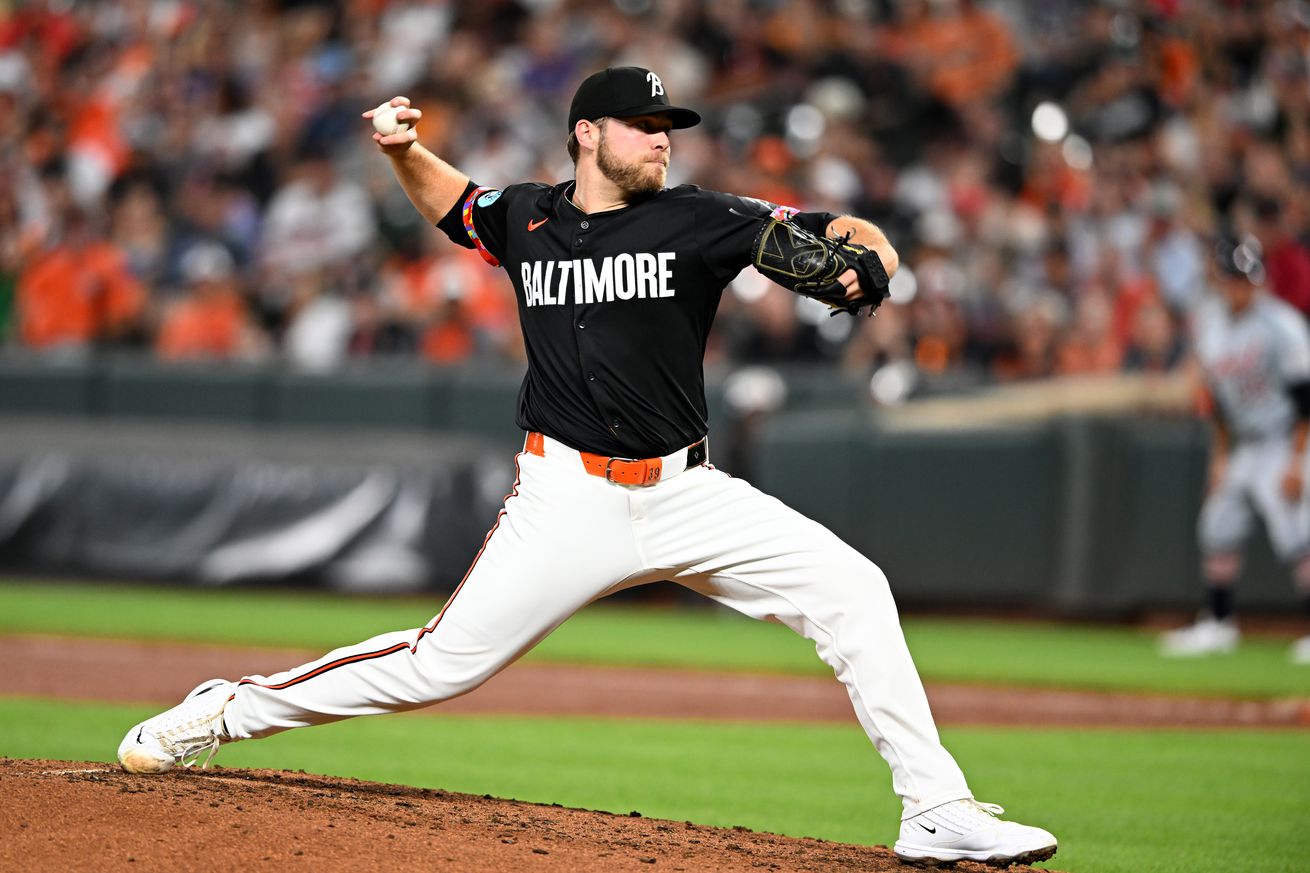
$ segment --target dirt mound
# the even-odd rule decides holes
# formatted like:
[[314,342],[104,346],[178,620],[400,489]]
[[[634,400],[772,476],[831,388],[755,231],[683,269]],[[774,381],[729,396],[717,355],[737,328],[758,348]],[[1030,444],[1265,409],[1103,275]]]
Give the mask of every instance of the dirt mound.
[[[870,847],[652,819],[298,773],[226,769],[181,771],[159,776],[134,776],[102,763],[19,760],[0,758],[0,869],[117,871],[180,870],[230,871],[313,869],[316,873],[404,868],[504,873],[524,871],[587,873],[594,871],[876,871],[905,870],[885,846]],[[959,873],[994,869],[964,862],[955,868]]]

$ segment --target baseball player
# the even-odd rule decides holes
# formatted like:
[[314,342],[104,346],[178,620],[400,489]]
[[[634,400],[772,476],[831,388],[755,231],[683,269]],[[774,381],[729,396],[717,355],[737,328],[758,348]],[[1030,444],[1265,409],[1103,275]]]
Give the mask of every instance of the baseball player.
[[[1197,315],[1195,348],[1214,409],[1209,490],[1201,511],[1198,530],[1207,603],[1196,624],[1164,634],[1160,650],[1167,656],[1186,657],[1232,652],[1241,637],[1233,616],[1233,586],[1241,571],[1243,546],[1250,535],[1254,513],[1261,515],[1277,556],[1288,565],[1310,613],[1310,496],[1306,487],[1307,437],[1310,432],[1310,331],[1299,311],[1260,288],[1263,272],[1257,249],[1251,244],[1222,239],[1217,246],[1213,265],[1220,298],[1208,301]],[[1309,635],[1292,644],[1292,661],[1310,664]]]
[[[513,489],[467,574],[438,615],[422,628],[385,634],[279,674],[204,683],[178,706],[129,730],[117,754],[125,770],[156,773],[211,757],[220,744],[351,717],[419,708],[469,692],[519,657],[585,604],[622,589],[668,578],[757,619],[779,621],[811,640],[849,692],[858,720],[888,764],[904,810],[896,851],[903,859],[937,862],[971,859],[1003,865],[1049,858],[1058,845],[1050,832],[999,819],[1000,807],[975,801],[957,763],[941,744],[883,572],[827,529],[709,464],[702,364],[706,341],[724,286],[748,264],[790,288],[852,313],[881,303],[898,257],[882,233],[866,221],[785,207],[689,186],[665,189],[672,131],[699,123],[697,112],[671,105],[660,77],[647,69],[625,67],[602,70],[580,84],[570,108],[568,149],[576,164],[575,182],[481,187],[418,144],[413,130],[374,138],[415,207],[453,241],[506,270],[515,289],[529,367],[518,397],[517,422],[526,433]],[[399,119],[417,122],[423,115],[398,96]]]

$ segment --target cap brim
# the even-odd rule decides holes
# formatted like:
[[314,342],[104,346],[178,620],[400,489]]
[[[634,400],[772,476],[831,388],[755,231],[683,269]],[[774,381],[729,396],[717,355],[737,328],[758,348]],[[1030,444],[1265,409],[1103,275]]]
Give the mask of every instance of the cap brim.
[[671,117],[673,129],[683,129],[695,126],[701,122],[702,118],[697,112],[686,108],[670,106],[666,104],[651,104],[644,106],[626,109],[621,112],[611,113],[613,117],[622,118],[651,114],[663,114]]

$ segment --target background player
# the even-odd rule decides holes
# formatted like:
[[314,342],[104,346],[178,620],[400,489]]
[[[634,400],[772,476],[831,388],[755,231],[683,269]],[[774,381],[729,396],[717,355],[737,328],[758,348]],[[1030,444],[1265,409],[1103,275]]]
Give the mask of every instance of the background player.
[[[359,715],[414,709],[469,692],[524,653],[586,603],[624,588],[668,578],[757,619],[778,621],[810,639],[847,689],[862,727],[887,762],[905,810],[895,851],[905,859],[931,861],[979,860],[1002,864],[1048,859],[1057,843],[1047,831],[997,819],[1000,807],[975,802],[959,767],[940,741],[883,572],[825,528],[708,464],[702,358],[724,286],[749,263],[784,282],[806,278],[824,247],[814,234],[844,236],[873,250],[853,249],[852,268],[832,274],[836,306],[880,303],[897,254],[877,228],[862,220],[797,210],[687,186],[665,189],[671,130],[699,123],[697,113],[670,104],[658,74],[628,66],[601,71],[580,84],[569,113],[569,147],[576,164],[576,182],[482,188],[416,143],[414,130],[375,138],[416,208],[453,240],[505,268],[515,289],[529,365],[519,397],[517,422],[528,432],[515,486],[473,565],[444,608],[426,627],[379,636],[283,673],[203,684],[179,706],[130,729],[119,748],[119,762],[133,772],[161,772],[229,742]],[[400,117],[417,122],[422,112],[406,107]]]
[[[1278,557],[1288,565],[1310,615],[1310,497],[1305,486],[1307,437],[1310,433],[1310,333],[1302,316],[1292,307],[1262,289],[1263,269],[1255,245],[1222,239],[1215,250],[1214,271],[1220,295],[1197,314],[1196,353],[1213,402],[1213,436],[1209,469],[1209,490],[1201,512],[1198,530],[1207,603],[1196,624],[1167,633],[1161,640],[1161,651],[1168,656],[1197,656],[1234,651],[1241,637],[1233,615],[1233,588],[1242,567],[1242,550],[1251,532],[1254,513],[1259,512]],[[1309,635],[1293,643],[1290,655],[1295,662],[1310,664]]]

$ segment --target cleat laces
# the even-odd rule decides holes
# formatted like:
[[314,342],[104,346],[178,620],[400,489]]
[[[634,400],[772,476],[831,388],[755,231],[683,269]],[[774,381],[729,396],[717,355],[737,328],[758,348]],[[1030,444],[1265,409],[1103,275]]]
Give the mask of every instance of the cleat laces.
[[[159,717],[156,722],[144,729],[155,738],[159,745],[184,767],[189,768],[199,765],[200,770],[208,768],[220,745],[221,719],[226,705],[226,701],[214,711],[213,698],[202,702],[208,705],[201,710],[194,697],[174,710]],[[202,692],[196,698],[204,697]]]
[[1000,820],[996,818],[1005,811],[999,804],[983,802],[971,799],[963,799],[957,802],[944,805],[930,812],[933,818],[955,831],[964,834],[982,829],[996,826]]
[[965,802],[970,806],[973,807],[989,817],[993,817],[998,816],[1004,813],[1004,808],[998,804],[984,802],[970,799]]
[[[184,753],[181,758],[182,766],[186,768],[195,767],[199,761],[199,769],[207,769],[219,749],[220,741],[215,735],[208,743],[196,746]],[[204,761],[200,761],[200,753],[205,753]]]

